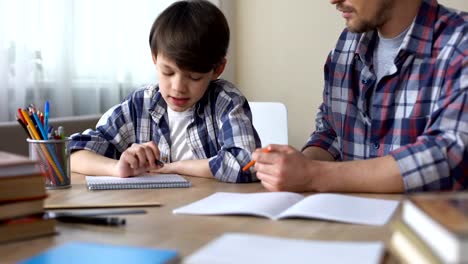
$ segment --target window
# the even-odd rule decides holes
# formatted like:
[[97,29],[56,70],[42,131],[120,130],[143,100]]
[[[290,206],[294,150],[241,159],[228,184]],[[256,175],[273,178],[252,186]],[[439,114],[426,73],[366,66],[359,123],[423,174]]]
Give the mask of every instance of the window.
[[14,120],[17,107],[26,107],[30,102],[42,107],[47,99],[51,101],[51,117],[101,113],[117,103],[133,90],[145,84],[157,82],[148,41],[151,26],[157,15],[174,1],[172,0],[58,0],[0,0],[0,121]]

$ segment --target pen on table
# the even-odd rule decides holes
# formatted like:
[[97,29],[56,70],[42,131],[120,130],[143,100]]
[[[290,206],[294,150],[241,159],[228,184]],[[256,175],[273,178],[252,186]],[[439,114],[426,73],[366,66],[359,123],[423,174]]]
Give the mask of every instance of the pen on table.
[[[243,172],[247,171],[250,167],[254,165],[256,161],[255,160],[251,160],[248,164],[245,165],[242,169]],[[266,153],[270,152],[270,149],[268,148],[264,148],[263,147],[262,152]]]
[[116,226],[124,225],[127,223],[126,222],[125,218],[113,217],[103,217],[89,216],[67,215],[58,215],[54,217],[51,217],[55,219],[58,221],[66,223],[74,223],[91,224],[95,225]]

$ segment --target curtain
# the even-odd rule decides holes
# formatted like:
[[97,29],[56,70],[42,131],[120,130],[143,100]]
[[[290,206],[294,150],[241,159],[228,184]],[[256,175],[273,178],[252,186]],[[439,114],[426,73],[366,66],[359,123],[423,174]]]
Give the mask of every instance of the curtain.
[[33,103],[42,110],[45,101],[49,100],[51,104],[51,117],[67,116],[102,113],[125,97],[133,90],[145,84],[157,82],[155,70],[152,60],[148,40],[151,25],[158,14],[174,1],[169,0],[15,0],[0,0],[0,121],[14,120],[16,109]]

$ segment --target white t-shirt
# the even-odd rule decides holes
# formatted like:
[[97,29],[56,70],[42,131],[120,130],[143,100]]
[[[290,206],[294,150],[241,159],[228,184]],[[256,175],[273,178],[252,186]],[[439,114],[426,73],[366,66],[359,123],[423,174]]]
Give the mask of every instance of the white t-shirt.
[[192,119],[193,113],[193,107],[190,109],[183,112],[177,112],[167,107],[167,110],[169,122],[170,138],[172,143],[171,148],[171,162],[179,161],[184,160],[190,160],[195,159],[195,157],[187,143],[187,128]]
[[374,70],[376,74],[377,79],[377,83],[385,76],[396,72],[396,66],[394,65],[394,61],[399,51],[403,41],[409,29],[409,27],[397,36],[393,38],[385,38],[378,32],[379,40],[373,58]]

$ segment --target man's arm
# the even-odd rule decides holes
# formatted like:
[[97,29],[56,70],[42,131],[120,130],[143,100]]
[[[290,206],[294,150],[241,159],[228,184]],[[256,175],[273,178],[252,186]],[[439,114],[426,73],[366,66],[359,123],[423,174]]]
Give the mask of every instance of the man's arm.
[[334,161],[334,159],[332,155],[330,153],[323,149],[319,147],[306,147],[302,152],[304,155],[310,159],[314,160],[325,161]]
[[367,160],[340,162],[320,162],[317,166],[320,173],[316,182],[313,186],[317,191],[324,192],[360,192],[383,193],[400,193],[405,191],[402,177],[397,163],[391,155]]
[[[253,157],[256,161],[255,169],[257,170],[257,177],[261,180],[263,185],[270,191],[284,191],[305,192],[310,191],[317,192],[358,192],[387,193],[404,192],[404,186],[397,162],[391,156],[359,161],[337,162],[312,160],[304,154],[289,146],[275,145],[268,146],[270,152],[266,153],[259,150],[254,152]],[[320,154],[325,154],[318,150],[307,150],[309,156],[313,152]]]

